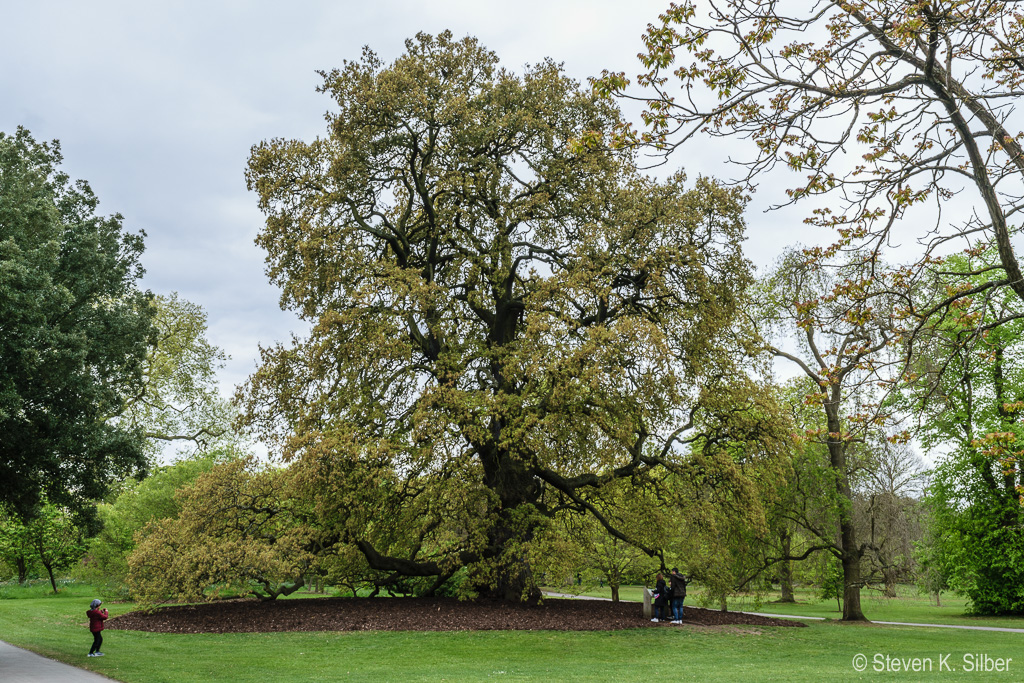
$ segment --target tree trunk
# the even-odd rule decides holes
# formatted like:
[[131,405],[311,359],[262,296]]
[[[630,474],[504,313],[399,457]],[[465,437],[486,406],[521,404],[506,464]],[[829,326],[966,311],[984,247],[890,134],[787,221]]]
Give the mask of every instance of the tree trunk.
[[612,601],[616,603],[620,601],[619,596],[619,586],[616,582],[616,584],[610,584]]
[[896,585],[897,585],[896,574],[895,570],[888,566],[883,572],[885,586],[884,595],[887,598],[896,598],[897,594]]
[[55,579],[52,568],[52,563],[48,563],[44,562],[44,566],[47,571],[49,578],[54,594],[58,594],[58,590],[55,581]]
[[478,451],[483,465],[485,485],[497,494],[499,506],[494,525],[488,533],[488,546],[485,556],[499,561],[494,585],[480,587],[480,594],[512,602],[537,602],[542,595],[534,580],[529,559],[525,554],[508,550],[531,540],[540,523],[535,507],[540,493],[540,485],[525,468],[521,460],[515,457],[507,450],[492,445],[501,442],[502,421],[495,419],[490,426],[494,441]]
[[727,596],[723,593],[720,597],[720,612],[728,612]]
[[[780,569],[780,581],[781,597],[780,602],[785,603],[796,603],[792,581],[792,562],[787,559],[782,561]],[[791,551],[791,537],[787,529],[783,529],[780,533],[780,538],[782,545],[783,556],[788,557]]]
[[17,569],[19,585],[24,585],[27,580],[27,562],[23,556],[18,556],[15,561]]
[[[850,549],[856,546],[849,545],[844,541],[842,564],[844,577],[843,606],[843,621],[868,621],[861,610],[861,573],[859,553],[854,552]],[[843,537],[853,536],[853,526],[851,522],[843,523]]]
[[843,603],[843,621],[867,621],[861,609],[860,590],[862,585],[860,564],[861,556],[856,540],[856,531],[853,520],[852,509],[853,498],[845,456],[846,443],[842,441],[842,423],[837,412],[841,397],[839,386],[834,386],[832,392],[832,401],[825,404],[828,430],[830,434],[827,444],[830,457],[830,465],[835,474],[836,488],[844,504],[840,512],[840,535],[844,580]]

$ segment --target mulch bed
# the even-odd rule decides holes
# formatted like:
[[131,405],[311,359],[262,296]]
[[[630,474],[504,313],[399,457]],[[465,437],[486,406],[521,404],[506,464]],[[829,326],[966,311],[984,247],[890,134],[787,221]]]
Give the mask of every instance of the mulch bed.
[[[151,613],[134,612],[112,618],[107,623],[107,628],[168,633],[224,633],[302,631],[359,631],[382,630],[410,631],[519,630],[584,631],[675,627],[665,623],[653,623],[643,618],[640,603],[547,598],[541,605],[516,604],[488,601],[460,601],[449,598],[309,598],[262,603],[256,600],[240,600],[161,608]],[[799,622],[737,613],[686,607],[684,626],[806,626]]]

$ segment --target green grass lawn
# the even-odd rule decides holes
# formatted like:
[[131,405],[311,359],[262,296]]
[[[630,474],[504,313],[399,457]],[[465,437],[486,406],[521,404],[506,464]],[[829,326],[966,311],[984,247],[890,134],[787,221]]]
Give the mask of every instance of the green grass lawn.
[[[38,653],[127,682],[186,681],[298,681],[329,680],[416,681],[508,680],[645,681],[653,677],[716,681],[818,681],[829,677],[857,678],[852,659],[859,653],[866,655],[868,670],[859,676],[873,680],[920,680],[928,674],[877,672],[873,670],[876,661],[885,668],[885,657],[930,660],[934,677],[942,660],[954,669],[958,680],[1018,680],[1024,676],[1024,648],[1019,634],[813,622],[809,628],[739,628],[695,629],[666,626],[614,632],[485,632],[441,633],[403,632],[182,635],[113,631],[105,633],[105,659],[85,658],[91,639],[84,614],[92,593],[79,585],[58,596],[0,600],[0,638]],[[1014,659],[1005,673],[964,672],[964,653]],[[106,604],[112,616],[130,611],[129,604]]]

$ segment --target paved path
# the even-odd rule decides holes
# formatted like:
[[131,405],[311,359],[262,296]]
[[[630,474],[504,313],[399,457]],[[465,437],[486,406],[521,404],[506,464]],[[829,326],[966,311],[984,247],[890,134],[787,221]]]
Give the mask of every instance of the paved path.
[[562,598],[588,600],[592,600],[609,601],[609,598],[580,595],[565,593],[543,591],[543,595],[551,597]]
[[[962,625],[884,621],[870,620],[874,624],[918,627],[941,628],[967,630],[994,631],[999,632],[1024,633],[1024,629],[1018,628]],[[815,620],[825,620],[825,618],[819,617],[777,614],[767,613],[745,612],[748,614],[770,617],[792,619]]]
[[[871,620],[872,624],[936,628],[1020,633],[1024,633],[1024,629],[1017,628],[940,624],[882,621]],[[826,618],[820,617],[754,612],[740,612],[752,615],[788,619],[811,620],[826,620]],[[609,600],[605,598],[587,596],[579,596],[565,593],[545,592],[544,594],[553,597],[598,600]]]
[[0,680],[4,683],[110,683],[110,679],[95,673],[46,658],[31,652],[0,641]]

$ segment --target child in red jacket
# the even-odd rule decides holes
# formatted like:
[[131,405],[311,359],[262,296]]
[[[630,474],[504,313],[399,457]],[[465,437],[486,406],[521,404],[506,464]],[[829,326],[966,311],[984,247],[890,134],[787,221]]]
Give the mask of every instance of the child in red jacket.
[[98,609],[102,602],[100,599],[94,599],[90,605],[90,609],[86,613],[90,621],[89,628],[93,635],[94,641],[88,656],[92,657],[103,656],[105,654],[99,651],[102,644],[102,631],[104,627],[104,622],[109,616],[107,609]]

